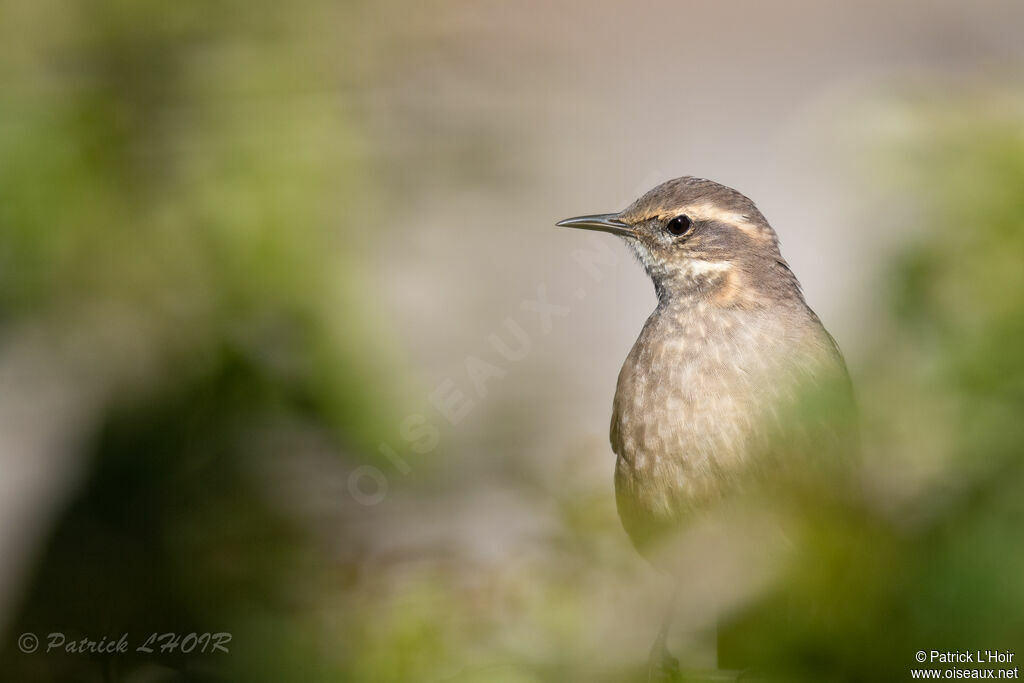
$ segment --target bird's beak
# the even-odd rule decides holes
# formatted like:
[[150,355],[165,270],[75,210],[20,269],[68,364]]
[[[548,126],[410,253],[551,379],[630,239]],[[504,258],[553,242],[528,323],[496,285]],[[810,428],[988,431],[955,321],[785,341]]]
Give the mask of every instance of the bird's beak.
[[599,214],[574,217],[557,222],[556,226],[576,228],[606,232],[627,237],[636,237],[636,233],[631,226],[618,219],[618,214]]

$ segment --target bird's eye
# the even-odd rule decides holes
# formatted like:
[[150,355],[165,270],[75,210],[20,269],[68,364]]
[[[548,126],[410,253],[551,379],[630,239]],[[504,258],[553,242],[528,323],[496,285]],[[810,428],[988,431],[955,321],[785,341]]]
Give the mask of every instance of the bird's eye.
[[666,229],[672,236],[681,236],[690,230],[692,226],[692,221],[687,215],[680,215],[671,219],[666,225]]

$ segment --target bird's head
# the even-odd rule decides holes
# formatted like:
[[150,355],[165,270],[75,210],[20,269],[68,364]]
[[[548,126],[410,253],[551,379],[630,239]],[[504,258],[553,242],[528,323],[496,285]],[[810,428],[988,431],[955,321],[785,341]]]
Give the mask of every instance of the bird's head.
[[698,296],[723,305],[756,306],[780,297],[799,296],[799,285],[781,256],[775,232],[751,200],[737,191],[709,180],[686,176],[665,182],[646,193],[620,213],[582,216],[559,221],[558,226],[604,231],[621,236],[633,250],[652,279],[659,297]]

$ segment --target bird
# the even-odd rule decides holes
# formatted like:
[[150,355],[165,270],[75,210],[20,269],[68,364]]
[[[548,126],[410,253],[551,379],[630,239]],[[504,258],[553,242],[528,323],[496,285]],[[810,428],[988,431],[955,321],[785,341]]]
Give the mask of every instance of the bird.
[[[853,403],[847,367],[838,345],[805,301],[800,283],[781,253],[777,234],[753,201],[737,190],[704,178],[684,176],[661,183],[619,213],[578,216],[557,222],[557,226],[607,232],[624,239],[653,283],[658,304],[643,326],[618,375],[612,408],[610,442],[616,457],[614,475],[616,506],[623,526],[637,550],[656,563],[664,562],[658,553],[664,542],[698,511],[729,496],[741,494],[747,482],[815,467],[815,461],[848,461],[841,431],[819,424],[790,426],[788,415],[810,387],[835,389],[843,406]],[[670,607],[652,650],[651,665],[669,671],[678,665],[664,645],[672,612]],[[719,666],[724,668],[720,628]]]

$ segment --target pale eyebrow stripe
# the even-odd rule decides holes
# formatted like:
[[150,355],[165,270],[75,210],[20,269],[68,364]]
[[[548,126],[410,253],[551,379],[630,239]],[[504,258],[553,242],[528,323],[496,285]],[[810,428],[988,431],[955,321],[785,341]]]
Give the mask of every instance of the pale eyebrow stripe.
[[724,223],[735,227],[753,235],[760,235],[761,232],[757,225],[751,222],[748,215],[719,208],[712,204],[705,203],[690,206],[679,212],[662,210],[651,212],[633,220],[634,224],[656,218],[667,219],[683,214],[687,215],[695,221],[712,221]]
[[691,217],[696,220],[709,220],[724,223],[737,228],[753,236],[762,237],[763,233],[759,226],[750,220],[748,215],[734,211],[725,210],[710,204],[701,204],[690,207]]
[[699,220],[711,220],[728,224],[742,228],[750,225],[749,218],[747,215],[722,209],[710,204],[702,204],[689,207],[689,214],[692,219]]

